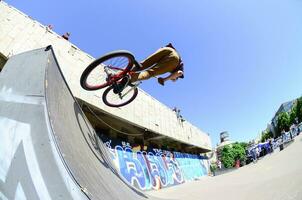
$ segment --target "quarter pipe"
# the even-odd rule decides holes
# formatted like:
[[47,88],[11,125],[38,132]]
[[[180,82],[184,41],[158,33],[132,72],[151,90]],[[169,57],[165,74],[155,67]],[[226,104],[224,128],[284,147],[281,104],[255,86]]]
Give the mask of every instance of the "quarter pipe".
[[115,168],[104,145],[98,137],[73,96],[63,76],[51,46],[27,52],[11,57],[0,74],[0,199],[28,199],[32,200],[39,199],[102,199],[106,200],[133,199],[156,199],[137,190],[126,183]]

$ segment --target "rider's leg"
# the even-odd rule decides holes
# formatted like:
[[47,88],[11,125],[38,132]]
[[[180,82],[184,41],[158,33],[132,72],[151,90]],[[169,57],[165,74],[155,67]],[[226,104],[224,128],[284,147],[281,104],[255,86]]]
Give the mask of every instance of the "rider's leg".
[[128,75],[127,75],[123,77],[118,83],[114,85],[113,90],[114,93],[116,94],[121,92],[130,82],[131,77]]
[[115,87],[113,91],[114,93],[118,93],[122,91],[129,82],[132,82],[149,79],[149,78],[163,74],[168,72],[172,72],[178,65],[179,63],[179,59],[178,55],[174,54],[170,54],[167,56],[164,57],[166,58],[163,58],[155,65],[150,69],[142,72],[135,73],[129,74],[132,76],[130,77],[124,77]]
[[179,57],[177,56],[170,56],[164,59],[163,59],[153,67],[150,69],[142,72],[131,74],[131,82],[133,82],[141,80],[145,80],[150,78],[156,76],[169,72],[172,72],[177,66],[179,62]]
[[179,57],[177,53],[173,48],[168,47],[164,47],[162,48],[161,48],[147,58],[143,61],[141,62],[142,68],[139,70],[144,70],[154,65],[155,64],[160,62],[160,60],[170,55],[170,54],[173,55],[175,54],[176,55]]

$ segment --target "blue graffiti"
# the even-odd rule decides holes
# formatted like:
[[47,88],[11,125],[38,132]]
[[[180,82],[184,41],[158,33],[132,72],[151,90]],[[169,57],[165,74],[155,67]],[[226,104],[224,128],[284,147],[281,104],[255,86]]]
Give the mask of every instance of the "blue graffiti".
[[158,149],[154,149],[147,151],[133,151],[133,150],[129,143],[123,142],[119,144],[113,145],[111,140],[107,140],[105,144],[109,151],[111,158],[115,164],[121,175],[128,183],[142,190],[158,189],[175,185],[180,184],[186,181],[197,179],[208,174],[207,161],[202,156],[185,153],[174,152]]
[[119,164],[119,168],[120,172],[125,179],[131,184],[142,189],[146,189],[145,173],[144,172],[143,167],[139,161],[136,156],[129,147],[124,148],[120,146],[116,146],[115,149],[117,153],[118,162]]

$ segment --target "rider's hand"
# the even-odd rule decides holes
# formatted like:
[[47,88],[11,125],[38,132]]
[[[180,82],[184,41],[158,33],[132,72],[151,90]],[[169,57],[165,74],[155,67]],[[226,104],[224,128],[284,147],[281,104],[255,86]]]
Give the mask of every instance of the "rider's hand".
[[179,77],[183,75],[183,72],[179,70],[180,71],[174,72],[174,73],[170,75],[169,79],[173,81],[174,82],[178,80],[178,76]]

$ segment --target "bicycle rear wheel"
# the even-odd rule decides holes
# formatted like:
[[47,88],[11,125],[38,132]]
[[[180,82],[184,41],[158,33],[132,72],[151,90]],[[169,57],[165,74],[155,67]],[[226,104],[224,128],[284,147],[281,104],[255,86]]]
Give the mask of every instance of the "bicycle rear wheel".
[[113,91],[113,86],[109,86],[104,92],[102,97],[103,101],[107,106],[114,107],[119,107],[124,106],[128,104],[134,100],[137,97],[138,91],[137,87],[130,86],[126,86],[126,88],[119,94],[115,94]]
[[[80,83],[83,89],[88,90],[96,90],[101,89],[109,85],[114,81],[118,81],[124,75],[129,71],[130,71],[133,66],[135,60],[133,55],[127,51],[122,50],[118,51],[111,52],[97,59],[90,64],[88,66],[83,72],[80,79]],[[111,78],[108,77],[108,74],[110,74]]]

